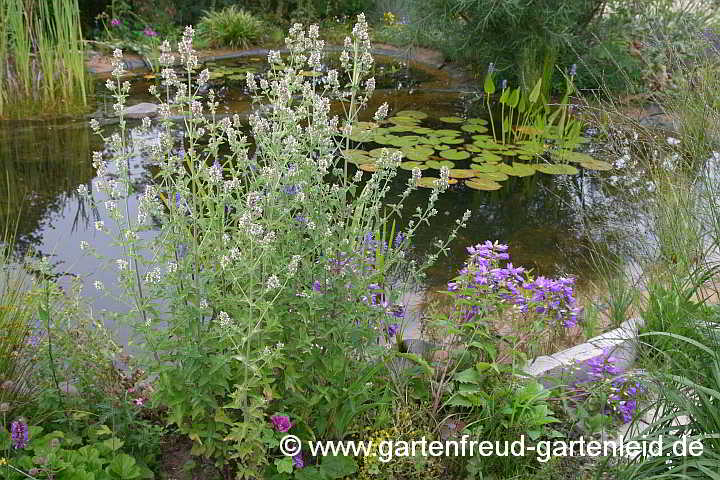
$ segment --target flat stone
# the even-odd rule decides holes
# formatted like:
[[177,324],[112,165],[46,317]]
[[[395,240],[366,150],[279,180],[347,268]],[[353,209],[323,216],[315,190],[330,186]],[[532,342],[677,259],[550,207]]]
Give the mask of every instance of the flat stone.
[[593,338],[584,343],[551,355],[538,357],[530,362],[524,369],[525,373],[532,377],[537,378],[544,386],[549,387],[559,384],[579,383],[594,380],[590,373],[590,368],[587,361],[602,357],[606,352],[616,359],[614,364],[622,373],[632,367],[636,354],[636,335],[642,323],[642,319],[636,318],[625,321],[619,328]]
[[124,111],[124,118],[139,119],[146,117],[155,117],[158,112],[159,106],[156,104],[144,102],[126,108]]

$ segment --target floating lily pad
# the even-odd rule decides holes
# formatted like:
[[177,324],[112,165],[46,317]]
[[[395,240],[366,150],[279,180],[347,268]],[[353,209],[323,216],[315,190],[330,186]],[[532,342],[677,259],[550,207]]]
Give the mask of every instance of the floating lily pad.
[[468,124],[461,126],[461,129],[466,132],[473,133],[483,133],[488,132],[488,128],[482,125],[478,124]]
[[478,164],[475,163],[471,164],[471,169],[475,171],[483,173],[487,173],[498,172],[498,165],[492,164]]
[[363,163],[365,164],[360,164],[356,167],[359,169],[368,172],[375,172],[377,171],[379,167],[374,163]]
[[307,77],[319,77],[323,75],[322,72],[312,71],[304,71],[304,70],[299,72],[299,75]]
[[367,153],[371,156],[377,158],[381,157],[383,155],[384,151],[387,151],[387,155],[389,156],[397,152],[401,152],[401,150],[394,148],[377,148],[372,150],[371,150]]
[[[375,129],[378,127],[378,123],[372,122],[358,121],[353,124],[353,129],[360,129],[362,130]],[[373,133],[377,133],[376,129]]]
[[584,161],[579,164],[584,168],[591,170],[607,171],[612,169],[612,165],[606,162],[595,159]]
[[470,188],[477,190],[490,191],[499,190],[502,186],[502,185],[494,181],[486,179],[474,178],[465,181],[465,185]]
[[477,146],[478,145],[470,144],[466,144],[462,146],[467,150],[467,151],[477,153],[481,152],[484,150],[482,148]]
[[438,120],[442,121],[442,122],[455,124],[458,123],[462,123],[466,121],[463,118],[454,116],[447,116],[445,117],[439,117]]
[[540,172],[553,175],[570,174],[576,174],[580,172],[574,167],[570,165],[564,164],[539,164],[535,165],[535,169]]
[[399,166],[400,169],[406,170],[410,171],[416,168],[421,170],[425,170],[429,168],[427,165],[421,162],[413,161],[405,161],[407,162],[402,162]]
[[375,137],[371,131],[362,131],[364,132],[359,132],[351,134],[348,138],[354,142],[363,143],[373,141],[375,141]]
[[448,169],[452,169],[455,167],[455,163],[451,161],[447,160],[438,161],[436,160],[431,160],[427,162],[426,161],[426,165],[431,168],[436,169],[440,169],[444,166],[448,168]]
[[534,166],[518,162],[514,162],[512,165],[512,173],[505,171],[506,174],[521,177],[525,177],[533,175],[536,173]]
[[488,120],[481,118],[469,118],[466,122],[467,124],[471,124],[488,125]]
[[408,132],[412,131],[416,128],[411,125],[407,124],[398,124],[391,127],[386,128],[390,132]]
[[413,127],[413,133],[424,135],[430,134],[434,131],[432,129],[425,127]]
[[344,158],[349,162],[357,165],[374,162],[375,158],[370,157],[366,152],[361,150],[349,149],[342,152]]
[[486,172],[480,173],[475,177],[477,178],[495,181],[503,181],[509,178],[507,174],[497,171],[499,172]]
[[460,134],[461,133],[457,130],[447,129],[438,129],[433,131],[433,135],[439,137],[459,136]]
[[420,111],[410,110],[404,110],[396,113],[396,116],[401,117],[407,117],[414,118],[420,120],[427,118],[429,116],[425,113]]
[[519,156],[518,154],[518,159],[523,160],[530,160],[534,159],[534,156],[530,155],[528,155],[520,154]]
[[[440,181],[440,179],[436,177],[423,177],[416,180],[416,185],[420,187],[431,188],[436,188],[436,181]],[[457,180],[451,178],[448,180],[448,184],[452,185],[457,183]]]
[[498,155],[497,154],[485,151],[479,155],[474,158],[483,161],[500,161],[502,160],[502,156]]
[[452,160],[462,160],[470,158],[470,153],[465,151],[461,151],[454,149],[448,149],[440,152],[440,156],[447,159]]
[[420,120],[410,117],[405,117],[395,116],[387,119],[388,121],[397,125],[401,124],[406,125],[416,125],[419,121]]
[[480,173],[476,170],[468,169],[449,169],[449,177],[453,178],[463,179],[475,177]]
[[442,143],[454,145],[455,144],[460,144],[464,143],[465,140],[461,138],[453,137],[439,137]]

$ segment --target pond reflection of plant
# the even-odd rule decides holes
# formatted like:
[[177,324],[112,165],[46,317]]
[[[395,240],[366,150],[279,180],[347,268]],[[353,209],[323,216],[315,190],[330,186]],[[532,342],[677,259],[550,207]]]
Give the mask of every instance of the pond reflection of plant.
[[[86,160],[90,147],[89,130],[85,124],[41,123],[14,122],[6,128],[0,129],[0,166],[5,172],[5,178],[0,184],[0,228],[4,231],[16,231],[15,246],[18,251],[24,251],[33,246],[38,246],[42,240],[39,233],[52,214],[62,211],[68,197],[76,197],[76,187],[81,184],[89,184],[95,173],[90,162]],[[75,225],[81,222],[88,223],[91,215],[81,202],[75,218]]]

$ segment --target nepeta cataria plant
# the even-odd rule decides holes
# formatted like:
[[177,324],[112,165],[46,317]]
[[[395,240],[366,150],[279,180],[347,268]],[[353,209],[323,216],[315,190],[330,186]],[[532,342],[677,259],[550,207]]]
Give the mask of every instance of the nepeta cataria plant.
[[[154,138],[144,146],[159,172],[138,198],[137,212],[129,202],[134,192],[128,168],[132,142],[123,115],[129,84],[122,81],[121,52],[116,52],[115,80],[107,83],[114,92],[121,130],[107,138],[112,165],[99,153],[93,157],[99,176],[115,173],[98,185],[109,199],[105,205],[118,225],[116,239],[126,252],[113,263],[133,307],[127,316],[154,355],[157,379],[155,402],[168,407],[168,420],[194,441],[193,453],[212,459],[226,477],[234,470],[240,478],[256,478],[269,461],[264,452],[273,447],[270,414],[284,412],[306,437],[343,436],[355,412],[347,413],[348,392],[361,392],[352,401],[362,403],[373,394],[365,386],[368,372],[376,372],[386,350],[379,341],[397,310],[392,310],[398,271],[407,271],[404,253],[417,228],[436,213],[433,204],[448,182],[445,170],[425,209],[417,211],[400,238],[370,252],[367,237],[378,236],[400,211],[420,172],[414,172],[399,200],[390,205],[386,198],[400,158],[394,154],[380,158],[378,171],[365,180],[360,171],[351,177],[339,151],[374,87],[374,79],[366,79],[372,63],[365,19],[361,15],[351,37],[346,39],[341,71],[330,70],[319,77],[302,76],[303,71],[321,72],[324,46],[315,27],[293,26],[286,41],[289,56],[269,52],[270,71],[258,79],[250,73],[246,81],[258,105],[246,128],[238,115],[219,117],[217,96],[208,88],[209,70],[202,70],[192,46],[193,28],[187,27],[178,48],[182,72],[172,68],[176,60],[167,41],[162,45],[162,86],[150,90],[161,103],[159,128],[145,118],[133,139]],[[346,120],[331,116],[331,100],[341,101],[346,107]],[[326,422],[343,410],[347,422],[332,424]],[[321,391],[326,401],[319,408],[317,393]],[[416,273],[424,266],[411,264]],[[388,110],[382,107],[378,119]]]

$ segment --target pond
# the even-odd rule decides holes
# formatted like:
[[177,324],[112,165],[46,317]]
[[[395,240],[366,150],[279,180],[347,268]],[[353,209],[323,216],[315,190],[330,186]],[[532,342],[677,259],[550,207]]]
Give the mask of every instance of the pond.
[[[414,243],[414,254],[420,257],[434,250],[433,242],[445,238],[466,209],[472,210],[472,217],[451,246],[448,258],[441,257],[428,273],[426,287],[441,287],[461,267],[466,257],[465,247],[490,239],[510,244],[514,264],[534,269],[537,275],[575,274],[581,283],[589,280],[589,248],[617,250],[624,231],[634,228],[619,215],[622,189],[608,190],[603,179],[618,173],[580,169],[576,175],[550,174],[537,171],[530,175],[511,176],[494,171],[503,188],[493,190],[468,188],[461,173],[457,184],[440,196],[431,228],[422,228]],[[99,261],[81,251],[80,241],[90,242],[102,256],[117,258],[119,252],[94,227],[96,220],[112,225],[104,210],[93,210],[83,203],[77,193],[78,185],[87,185],[99,203],[104,200],[93,186],[97,178],[91,162],[92,151],[106,149],[100,138],[92,134],[84,118],[50,122],[18,121],[0,123],[0,160],[7,176],[0,189],[2,229],[17,230],[17,248],[48,256],[59,272],[67,274],[59,280],[66,286],[73,277],[81,277],[89,293],[96,279],[113,286],[116,273],[103,269]],[[426,166],[423,175],[437,176],[441,161],[451,161],[453,169],[464,169],[477,160],[465,153],[485,155],[485,167],[498,164],[486,153],[466,150],[467,142],[480,141],[487,145],[488,137],[473,139],[486,133],[487,120],[467,121],[472,94],[459,78],[451,73],[418,64],[408,64],[389,57],[378,57],[378,88],[368,109],[371,115],[382,102],[388,102],[391,112],[415,111],[416,122],[394,121],[376,133],[386,138],[374,137],[352,146],[369,150],[400,141],[397,147],[414,149],[414,159]],[[240,60],[215,61],[213,67],[221,73],[214,80],[222,95],[221,108],[228,113],[248,114],[252,107],[240,77],[246,71],[262,71],[265,59],[257,54]],[[413,137],[426,136],[436,130],[453,130],[457,133],[442,132],[442,138],[461,139],[424,154]],[[148,73],[135,75],[129,105],[151,100],[146,91],[154,76]],[[131,161],[132,176],[138,184],[150,182],[152,165],[140,154]],[[411,195],[406,206],[407,213],[425,203],[430,191],[421,187]],[[95,311],[119,311],[120,305],[106,296],[92,301]],[[98,81],[96,102],[99,116],[111,103],[102,83]],[[390,196],[401,193],[411,172],[401,169]],[[520,155],[510,147],[496,153],[502,155]],[[355,162],[361,169],[367,162]]]

